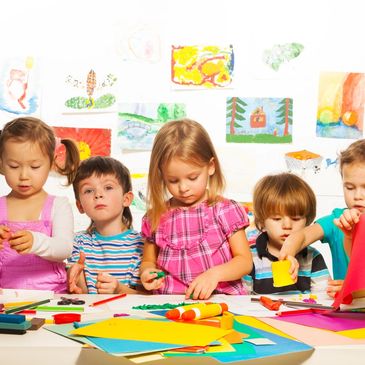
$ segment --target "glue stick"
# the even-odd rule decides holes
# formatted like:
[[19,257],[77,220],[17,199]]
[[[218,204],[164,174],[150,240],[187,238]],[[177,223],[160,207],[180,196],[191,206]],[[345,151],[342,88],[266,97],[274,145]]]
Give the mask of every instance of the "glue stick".
[[208,304],[212,304],[209,302],[205,303],[198,303],[177,307],[166,312],[165,317],[166,315],[166,318],[174,320],[175,319],[180,319],[183,313],[192,308],[195,308],[205,306]]
[[197,308],[197,307],[192,308],[182,314],[182,319],[186,320],[190,320],[206,318],[213,317],[221,314],[225,311],[228,311],[228,305],[225,303],[212,303],[214,304],[209,304],[204,307]]

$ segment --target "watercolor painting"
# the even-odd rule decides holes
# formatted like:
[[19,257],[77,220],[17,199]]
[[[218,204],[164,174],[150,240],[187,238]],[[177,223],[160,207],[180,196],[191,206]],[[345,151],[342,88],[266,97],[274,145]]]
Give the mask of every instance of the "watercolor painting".
[[293,104],[292,98],[256,98],[234,97],[228,97],[226,101],[226,141],[237,143],[288,143],[292,142]]
[[65,79],[65,92],[64,111],[65,113],[90,112],[106,112],[115,111],[116,101],[116,87],[117,77],[112,73],[103,73],[92,68],[91,68],[77,74],[69,73]]
[[364,105],[365,99],[365,74],[361,73],[329,72],[324,72],[320,74],[317,114],[316,133],[317,137],[336,138],[342,138],[357,139],[362,138],[363,132]]
[[263,59],[264,63],[268,65],[273,71],[278,71],[281,65],[299,56],[302,52],[305,46],[299,43],[291,42],[293,43],[278,44],[274,45],[271,49],[265,49],[263,53]]
[[214,46],[172,46],[171,59],[171,79],[173,86],[177,88],[181,87],[186,88],[190,87],[197,88],[223,88],[229,86],[232,82],[234,66],[234,56],[233,45],[224,47]]
[[127,22],[121,22],[115,26],[116,49],[117,53],[123,61],[139,61],[153,63],[160,61],[161,55],[161,42],[158,28],[156,25],[144,23],[138,24],[130,24]]
[[289,172],[299,171],[303,176],[306,170],[311,170],[315,173],[320,171],[323,158],[322,156],[316,153],[306,150],[297,151],[289,152],[285,154],[285,161]]
[[[83,128],[61,127],[53,127],[55,133],[58,140],[66,138],[73,139],[77,143],[80,154],[80,159],[83,160],[93,156],[110,156],[111,152],[111,129],[91,128]],[[56,156],[56,161],[62,166],[65,160],[65,146],[59,141],[58,141],[55,152]]]
[[28,57],[24,58],[10,59],[0,66],[0,111],[17,115],[30,115],[39,114],[40,104],[40,90],[39,73],[36,62],[33,57]]
[[172,120],[180,119],[186,116],[186,108],[184,104],[176,103],[123,103],[119,105],[118,119],[119,119],[117,134],[118,144],[122,150],[151,150],[154,138],[157,132],[161,127],[165,123]]

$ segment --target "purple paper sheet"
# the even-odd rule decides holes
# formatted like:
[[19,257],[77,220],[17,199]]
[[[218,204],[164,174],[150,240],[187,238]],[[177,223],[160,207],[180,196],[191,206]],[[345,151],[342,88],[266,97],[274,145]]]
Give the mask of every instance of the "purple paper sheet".
[[336,331],[350,330],[352,329],[365,328],[365,317],[364,313],[359,316],[344,316],[342,317],[334,313],[333,315],[326,315],[314,313],[307,313],[309,314],[304,314],[281,316],[277,316],[275,319],[298,324],[327,330]]

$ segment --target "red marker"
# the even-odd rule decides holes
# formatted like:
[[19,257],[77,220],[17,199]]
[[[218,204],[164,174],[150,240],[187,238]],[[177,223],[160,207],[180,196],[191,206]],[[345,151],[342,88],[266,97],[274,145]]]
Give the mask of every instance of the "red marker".
[[190,320],[206,318],[213,317],[221,314],[225,311],[228,311],[228,305],[225,303],[215,303],[213,304],[209,304],[204,307],[197,308],[197,307],[190,309],[182,314],[182,319],[186,320]]

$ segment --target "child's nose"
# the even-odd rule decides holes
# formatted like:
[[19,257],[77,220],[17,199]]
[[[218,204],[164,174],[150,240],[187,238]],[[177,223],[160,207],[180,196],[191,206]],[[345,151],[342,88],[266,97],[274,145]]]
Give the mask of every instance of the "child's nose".
[[288,217],[284,217],[282,221],[282,226],[284,229],[288,229],[292,228],[292,222],[290,218]]

